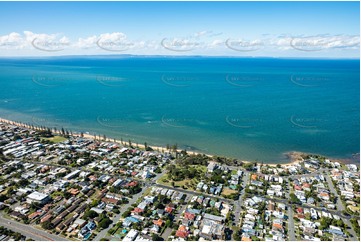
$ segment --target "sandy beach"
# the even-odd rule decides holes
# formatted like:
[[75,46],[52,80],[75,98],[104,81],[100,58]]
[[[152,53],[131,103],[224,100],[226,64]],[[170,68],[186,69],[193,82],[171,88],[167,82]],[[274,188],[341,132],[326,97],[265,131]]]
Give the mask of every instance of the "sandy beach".
[[[29,125],[21,123],[6,119],[2,118],[0,118],[0,122],[30,129],[32,129]],[[98,135],[99,136],[89,134],[89,132],[85,132],[82,137],[90,139],[99,140],[103,141],[103,137]],[[106,137],[106,141],[109,142],[114,142],[121,144],[123,143],[126,146],[128,146],[128,141],[122,141],[117,139],[109,138],[111,137]],[[166,147],[147,145],[150,147],[154,150],[165,151],[167,150]],[[187,151],[188,154],[196,155],[200,154],[205,155],[212,157],[212,155],[202,153],[193,151]],[[146,149],[144,144],[139,144],[135,142],[131,142],[133,146],[138,147],[142,149]],[[73,133],[72,136],[76,137],[80,137],[82,135],[79,133]],[[58,130],[56,131],[52,130],[52,132],[60,135],[62,133]],[[179,152],[183,151],[181,149],[177,149],[178,153]]]
[[[306,154],[305,153],[294,151],[284,154],[289,157],[290,161],[291,162],[279,164],[271,163],[264,163],[264,165],[275,167],[278,165],[286,166],[290,166],[298,164],[303,161],[302,155]],[[33,129],[29,125],[10,120],[2,118],[0,118],[0,122],[30,129]],[[89,134],[89,132],[85,132],[82,137],[95,140],[99,140],[99,138],[102,142],[102,136],[97,136]],[[128,146],[128,141],[122,141],[117,139],[113,139],[109,137],[106,137],[106,141],[111,142],[115,142],[125,146]],[[150,147],[154,150],[161,151],[167,151],[166,147],[147,145]],[[202,154],[200,155],[205,155],[209,157],[213,157],[213,155],[192,151],[187,151],[188,154],[195,155]],[[138,147],[142,149],[146,149],[145,148],[144,144],[140,144],[133,142],[133,146]],[[72,136],[77,137],[81,137],[81,133],[73,133]],[[61,133],[58,129],[57,131],[52,130],[52,132],[61,135]],[[242,162],[247,163],[252,163],[252,161],[241,160]],[[177,149],[178,153],[179,152],[183,151],[181,149]]]

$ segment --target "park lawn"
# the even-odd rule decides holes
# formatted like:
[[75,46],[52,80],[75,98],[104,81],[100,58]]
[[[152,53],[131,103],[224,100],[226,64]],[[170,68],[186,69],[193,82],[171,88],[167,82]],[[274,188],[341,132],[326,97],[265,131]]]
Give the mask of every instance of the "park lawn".
[[[187,183],[189,184],[187,188],[186,186],[186,189],[191,190],[195,190],[195,188],[199,181],[198,180],[196,177],[192,179],[185,179],[181,181],[174,181],[170,179],[169,178],[167,173],[158,179],[157,183],[163,185],[172,186],[172,182],[174,182],[174,186],[177,187],[183,187]],[[205,174],[207,170],[207,168],[206,166],[196,165],[190,165],[193,167],[197,170],[198,174]]]
[[225,187],[222,192],[221,195],[227,196],[230,195],[238,193],[238,191],[230,189],[230,188]]
[[[160,178],[159,178],[157,183],[162,185],[171,186],[172,186],[172,180],[169,179],[167,174],[165,174]],[[196,180],[194,179],[184,179],[186,180],[178,181],[174,181],[174,186],[176,187],[180,187],[184,186],[187,181],[189,184],[190,185],[192,184],[192,180]],[[188,187],[192,190],[194,190],[190,188],[190,186]]]
[[207,171],[207,167],[206,166],[198,165],[193,165],[191,166],[197,169],[197,170],[203,173],[206,173]]
[[347,170],[348,169],[346,165],[345,164],[341,164],[341,170]]
[[63,141],[67,140],[67,138],[60,136],[56,136],[49,138],[41,137],[42,140],[46,140],[51,141],[55,143],[63,142]]
[[169,185],[169,183],[170,183],[168,178],[168,174],[166,173],[157,180],[157,183],[163,185]]
[[237,170],[231,170],[231,175],[237,175]]
[[185,186],[186,182],[187,184],[187,181],[190,186],[193,179],[186,179],[181,181],[176,181],[174,182],[176,187],[181,187]]

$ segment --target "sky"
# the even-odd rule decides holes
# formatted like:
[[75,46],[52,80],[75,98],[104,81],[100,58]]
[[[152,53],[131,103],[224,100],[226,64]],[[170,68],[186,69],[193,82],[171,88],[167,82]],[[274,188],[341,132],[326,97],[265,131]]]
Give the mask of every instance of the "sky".
[[0,2],[0,56],[31,56],[131,54],[138,55],[200,55],[223,56],[309,57],[334,58],[359,58],[360,49],[360,9],[359,2]]

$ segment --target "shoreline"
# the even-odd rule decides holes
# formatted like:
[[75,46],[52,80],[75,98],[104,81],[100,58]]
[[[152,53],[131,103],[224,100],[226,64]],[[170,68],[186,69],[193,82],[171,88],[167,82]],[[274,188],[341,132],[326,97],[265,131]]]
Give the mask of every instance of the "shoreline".
[[[91,132],[85,132],[84,131],[83,136],[85,138],[102,141],[107,142],[113,142],[118,143],[125,146],[130,146],[126,144],[129,142],[123,140],[123,141],[109,137],[106,137],[106,141],[105,139],[104,141],[101,135],[93,135],[89,133]],[[0,117],[0,122],[25,128],[29,129],[33,129],[29,125],[21,123],[20,123],[16,121],[5,119]],[[160,153],[162,149],[163,150],[166,151],[167,149],[166,147],[150,145],[146,145],[149,147],[153,149],[154,150],[159,150]],[[197,155],[205,155],[210,157],[214,156],[212,155],[194,151],[187,151],[188,154]],[[145,149],[145,145],[134,142],[131,143],[142,149]],[[82,135],[78,132],[73,133],[73,134],[69,136],[80,137]],[[61,133],[59,130],[55,131],[52,128],[50,132],[61,135]],[[182,150],[177,148],[177,152],[181,152]],[[33,126],[37,127],[36,125]]]
[[[288,166],[297,165],[305,160],[301,157],[304,155],[311,155],[311,153],[307,153],[296,151],[291,151],[283,153],[289,161],[286,163],[267,163],[263,162],[263,165],[267,165],[272,167],[276,167],[278,165],[284,166]],[[123,141],[109,137],[106,137],[106,140],[103,140],[101,135],[91,135],[90,132],[84,132],[83,137],[85,138],[102,141],[107,142],[113,142],[118,143],[124,146],[130,146],[126,143],[129,141]],[[33,129],[32,127],[26,124],[11,120],[2,118],[0,116],[0,123],[5,123],[11,125],[15,125],[22,128]],[[167,151],[166,147],[151,145],[146,145],[156,151],[162,152]],[[210,157],[218,156],[195,151],[188,151],[187,149],[186,153],[193,155],[204,155]],[[141,149],[145,149],[145,145],[134,142],[133,144]],[[70,136],[77,137],[81,137],[81,134],[78,132],[73,132]],[[61,132],[58,130],[56,131],[51,128],[51,132],[57,134],[61,135]],[[245,163],[252,163],[255,161],[248,161],[240,159],[239,160]],[[336,160],[343,163],[342,159],[336,159],[330,158],[328,159]],[[223,157],[233,159],[237,158],[232,158],[225,156],[220,156],[218,157]],[[177,152],[181,152],[183,149],[177,149]],[[257,161],[257,163],[261,163],[263,161]],[[39,126],[33,125],[37,128]],[[315,155],[317,154],[312,154]]]

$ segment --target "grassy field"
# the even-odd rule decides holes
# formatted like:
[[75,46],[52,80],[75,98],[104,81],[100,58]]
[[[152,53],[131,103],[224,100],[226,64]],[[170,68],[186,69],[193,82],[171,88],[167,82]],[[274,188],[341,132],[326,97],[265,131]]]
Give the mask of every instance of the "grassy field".
[[[168,174],[164,174],[159,180],[158,178],[158,183],[163,185],[167,185],[170,186],[172,182],[171,178],[170,180]],[[193,181],[190,179],[184,179],[186,180],[178,181],[174,181],[175,186],[181,186],[185,185],[186,182],[190,183]]]
[[361,210],[359,209],[361,208],[350,205],[348,205],[347,208],[352,211],[354,212],[358,212]]
[[45,140],[51,141],[55,143],[63,142],[63,141],[67,140],[67,139],[61,136],[53,136],[55,137],[47,138],[43,137],[40,139]]
[[222,192],[221,195],[225,195],[226,196],[238,193],[238,191],[230,189],[230,188],[225,187]]
[[50,195],[53,199],[58,196],[63,196],[63,192],[59,191],[56,191]]
[[[172,186],[172,182],[174,182],[174,186],[177,187],[185,187],[185,189],[190,190],[194,190],[196,189],[196,185],[200,182],[199,181],[196,177],[192,179],[185,179],[181,181],[174,181],[169,178],[168,174],[164,174],[159,180],[158,178],[158,183],[163,185]],[[198,174],[205,174],[207,170],[207,167],[198,165],[194,165],[193,167],[197,169]]]
[[142,197],[146,196],[150,195],[152,189],[151,188],[147,188],[145,192],[144,192],[142,196],[144,196]]

